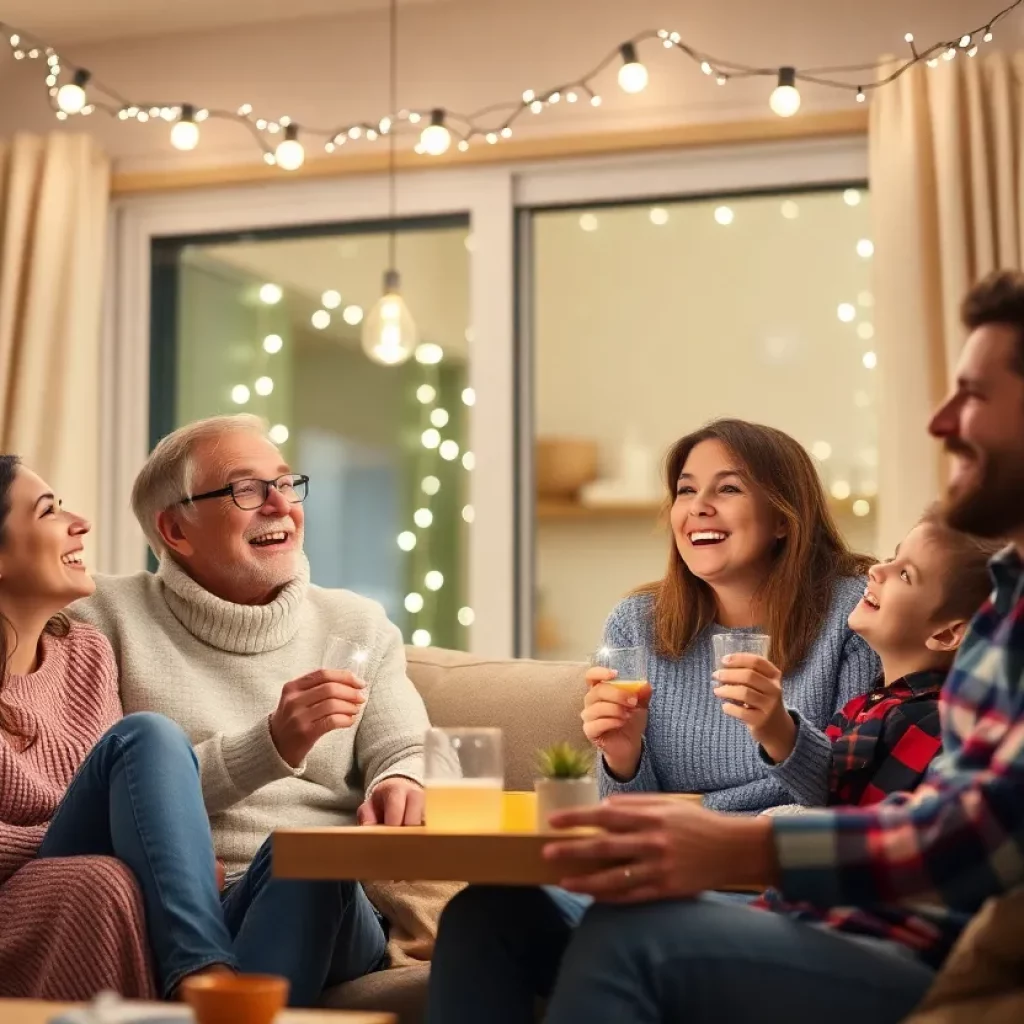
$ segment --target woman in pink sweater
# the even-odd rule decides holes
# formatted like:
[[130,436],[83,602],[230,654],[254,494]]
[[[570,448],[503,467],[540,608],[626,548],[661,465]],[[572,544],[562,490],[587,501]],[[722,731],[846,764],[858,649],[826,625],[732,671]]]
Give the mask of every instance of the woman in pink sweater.
[[[274,881],[264,866],[245,881],[245,900],[226,914],[218,891],[216,864],[195,755],[184,733],[166,717],[145,713],[122,717],[114,655],[106,639],[92,627],[67,622],[60,610],[95,588],[81,558],[87,522],[63,510],[48,486],[13,457],[0,455],[0,995],[82,999],[105,987],[133,996],[151,996],[149,957],[157,994],[172,998],[184,976],[211,969],[250,969],[285,974],[292,983],[292,1005],[314,1003],[331,971],[334,940],[346,934],[344,907],[334,883]],[[148,955],[139,938],[148,936]]]

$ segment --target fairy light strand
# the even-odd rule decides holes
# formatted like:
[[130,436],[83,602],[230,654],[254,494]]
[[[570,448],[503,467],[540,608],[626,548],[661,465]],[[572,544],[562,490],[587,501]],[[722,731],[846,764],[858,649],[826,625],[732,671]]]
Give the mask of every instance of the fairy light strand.
[[[648,82],[640,52],[655,42],[692,62],[702,74],[714,77],[720,86],[732,81],[761,78],[778,81],[773,99],[781,88],[794,89],[800,83],[847,92],[861,104],[872,92],[889,85],[922,61],[932,68],[962,53],[973,58],[982,44],[991,43],[995,27],[1024,3],[1015,0],[977,27],[922,49],[911,32],[903,37],[911,55],[879,79],[870,77],[890,65],[888,61],[826,67],[754,66],[711,55],[685,42],[677,31],[647,29],[618,44],[585,74],[544,89],[526,89],[518,99],[490,104],[465,114],[438,105],[416,110],[393,110],[377,118],[323,128],[285,117],[271,118],[257,116],[249,103],[231,111],[183,101],[161,102],[130,100],[83,67],[65,59],[57,49],[30,33],[0,21],[0,34],[6,39],[14,60],[35,62],[45,57],[44,87],[56,117],[62,121],[100,111],[119,120],[141,123],[160,120],[173,126],[189,120],[196,128],[177,135],[197,142],[198,127],[207,120],[230,121],[241,125],[250,133],[268,163],[295,170],[301,163],[301,152],[292,144],[288,166],[276,156],[284,143],[317,141],[327,153],[333,153],[356,141],[374,142],[388,135],[421,133],[415,152],[438,155],[445,150],[430,144],[440,126],[447,130],[461,153],[476,141],[492,145],[509,138],[520,119],[539,114],[556,105],[600,106],[602,101],[595,80],[617,66],[620,87],[628,93],[640,93]],[[791,102],[770,104],[782,116],[790,116],[799,110],[799,100],[791,97]]]

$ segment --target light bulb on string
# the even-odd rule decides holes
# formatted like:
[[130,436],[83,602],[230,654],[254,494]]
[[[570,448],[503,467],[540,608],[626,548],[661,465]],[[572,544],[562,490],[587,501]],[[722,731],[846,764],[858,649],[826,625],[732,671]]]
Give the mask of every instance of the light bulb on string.
[[794,67],[781,67],[779,70],[778,83],[770,98],[769,104],[772,111],[781,117],[789,117],[795,115],[801,107],[801,97],[796,85],[796,72]]
[[60,87],[56,96],[56,104],[64,114],[75,114],[80,113],[87,103],[85,88],[90,78],[90,72],[80,69],[75,72],[72,81]]
[[170,140],[175,148],[184,151],[189,151],[195,148],[199,140],[199,131],[195,118],[195,111],[193,106],[189,104],[182,104],[180,118],[171,129]]
[[857,87],[856,101],[859,103],[864,103],[866,100],[866,95],[862,87]]
[[439,107],[431,111],[430,123],[422,132],[420,136],[420,143],[426,153],[433,156],[439,156],[446,152],[451,144],[451,134],[444,123],[445,117],[444,110]]
[[400,293],[400,277],[395,269],[385,271],[382,297],[364,317],[362,329],[362,347],[367,356],[373,361],[386,366],[400,365],[409,359],[418,346],[418,329]]
[[277,146],[274,155],[278,166],[287,171],[297,170],[303,164],[305,157],[304,148],[298,140],[298,127],[290,123],[285,129],[284,138]]
[[630,94],[640,93],[648,85],[649,75],[647,69],[638,59],[635,46],[632,42],[621,45],[620,50],[623,64],[618,73],[618,82],[623,91]]

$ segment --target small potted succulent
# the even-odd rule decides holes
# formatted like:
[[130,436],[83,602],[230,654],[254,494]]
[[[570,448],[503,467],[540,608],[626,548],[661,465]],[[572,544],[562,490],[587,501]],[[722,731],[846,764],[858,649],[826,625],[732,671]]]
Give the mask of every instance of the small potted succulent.
[[594,752],[577,749],[568,742],[560,742],[547,749],[538,752],[538,767],[541,777],[536,780],[535,789],[537,796],[537,827],[539,831],[547,831],[549,814],[569,808],[593,805],[599,802],[597,781],[593,774],[594,762]]

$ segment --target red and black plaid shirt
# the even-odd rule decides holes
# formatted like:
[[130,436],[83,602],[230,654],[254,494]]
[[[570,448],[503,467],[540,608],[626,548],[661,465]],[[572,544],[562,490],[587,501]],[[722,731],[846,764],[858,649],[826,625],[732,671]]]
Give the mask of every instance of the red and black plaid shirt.
[[913,791],[922,780],[931,761],[941,751],[941,733],[938,698],[947,673],[938,669],[909,674],[886,687],[881,680],[871,691],[850,701],[835,716],[825,731],[832,744],[832,761],[829,780],[829,805],[868,806],[879,802],[891,793]]

